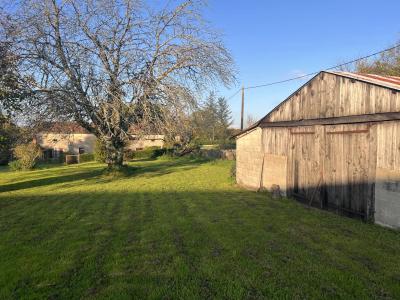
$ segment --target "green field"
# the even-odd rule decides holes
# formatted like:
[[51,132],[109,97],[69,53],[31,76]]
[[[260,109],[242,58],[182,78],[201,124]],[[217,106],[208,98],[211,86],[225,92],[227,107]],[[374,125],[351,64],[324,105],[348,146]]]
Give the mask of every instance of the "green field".
[[92,163],[70,166],[59,166],[28,172],[10,172],[3,168],[0,172],[0,299],[88,299],[92,298],[111,299],[189,299],[220,298],[230,299],[287,298],[352,298],[356,299],[377,298],[400,299],[400,232],[394,231],[304,206],[292,200],[273,200],[265,193],[257,193],[237,188],[230,176],[231,162],[182,159],[160,159],[158,160],[133,162],[124,176],[113,178],[103,172],[104,165]]

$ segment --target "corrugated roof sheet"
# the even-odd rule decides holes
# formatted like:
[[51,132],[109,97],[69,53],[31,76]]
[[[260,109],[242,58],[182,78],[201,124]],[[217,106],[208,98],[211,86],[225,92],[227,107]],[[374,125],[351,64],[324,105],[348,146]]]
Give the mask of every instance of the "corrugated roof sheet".
[[331,73],[337,75],[355,79],[370,83],[379,85],[400,90],[400,77],[392,76],[385,76],[373,74],[362,74],[347,72],[335,72],[329,71],[326,73]]

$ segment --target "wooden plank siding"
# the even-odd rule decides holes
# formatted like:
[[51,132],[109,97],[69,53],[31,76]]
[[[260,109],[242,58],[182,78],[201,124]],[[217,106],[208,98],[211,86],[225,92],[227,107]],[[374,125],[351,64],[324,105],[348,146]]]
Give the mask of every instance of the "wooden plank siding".
[[272,122],[324,118],[337,117],[400,111],[400,93],[393,90],[384,88],[348,78],[342,77],[327,73],[321,73],[317,76],[301,89],[290,97],[266,118],[263,122]]
[[[308,203],[322,207],[333,209],[340,213],[351,214],[365,218],[370,218],[374,197],[374,185],[376,168],[377,136],[377,125],[365,124],[340,124],[338,125],[327,125],[301,126],[293,128],[264,128],[262,134],[264,155],[275,155],[287,159],[286,168],[286,182],[285,187],[289,196],[294,196]],[[260,188],[270,188],[272,179],[268,179],[268,185],[260,186]],[[264,161],[263,169],[268,169],[268,161]],[[277,178],[275,183],[282,182],[281,178]]]
[[391,122],[386,122],[378,124],[377,129],[377,154],[378,152],[377,161],[377,167],[390,170],[400,170],[400,121],[393,121]]
[[326,126],[326,150],[324,162],[324,168],[326,195],[326,206],[347,212],[351,212],[364,217],[368,217],[370,204],[374,197],[372,184],[375,178],[375,166],[372,162],[376,157],[374,149],[375,131],[371,131],[369,124],[353,124],[349,125],[340,125]]

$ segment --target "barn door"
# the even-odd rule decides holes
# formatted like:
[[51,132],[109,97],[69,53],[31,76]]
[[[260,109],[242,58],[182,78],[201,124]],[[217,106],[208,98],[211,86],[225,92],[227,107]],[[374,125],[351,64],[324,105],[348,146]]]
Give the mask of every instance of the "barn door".
[[338,125],[325,127],[326,139],[326,145],[324,165],[324,180],[326,203],[327,206],[338,211],[352,215],[357,215],[368,219],[368,209],[373,200],[374,194],[374,184],[371,177],[375,172],[374,156],[371,153],[371,137],[370,126],[363,124],[353,124],[351,125]]
[[316,203],[320,202],[320,187],[322,179],[322,168],[319,157],[319,134],[316,127],[303,127],[299,128],[295,128],[291,129],[291,148],[290,155],[291,169],[290,171],[291,175],[289,179],[291,187],[292,187],[291,194],[297,198],[304,201],[309,202],[311,201]]

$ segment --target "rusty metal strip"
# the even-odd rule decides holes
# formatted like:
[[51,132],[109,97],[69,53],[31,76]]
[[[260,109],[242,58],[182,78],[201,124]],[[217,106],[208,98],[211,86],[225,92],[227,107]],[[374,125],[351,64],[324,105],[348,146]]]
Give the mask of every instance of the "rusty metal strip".
[[315,132],[289,132],[292,134],[315,134]]
[[[315,131],[295,131],[292,129],[290,129],[290,134],[315,134]],[[311,126],[310,129],[312,128]]]
[[350,130],[340,131],[336,131],[326,132],[326,134],[344,134],[361,133],[368,133],[369,131],[369,129],[364,129],[366,130]]

